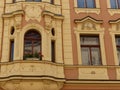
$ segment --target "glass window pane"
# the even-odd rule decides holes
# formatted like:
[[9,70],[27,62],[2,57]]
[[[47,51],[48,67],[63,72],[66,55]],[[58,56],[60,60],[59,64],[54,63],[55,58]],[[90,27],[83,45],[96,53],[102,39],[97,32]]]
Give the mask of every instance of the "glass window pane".
[[29,40],[25,40],[25,47],[24,45],[25,51],[24,49],[24,54],[32,57],[32,41]]
[[81,36],[80,43],[81,41],[81,45],[99,45],[99,38],[97,37],[89,37]]
[[33,46],[33,57],[39,58],[40,52],[40,41],[34,41]]
[[36,2],[40,2],[42,0],[33,0]]
[[28,39],[40,39],[41,38],[39,33],[34,31],[29,31],[29,33],[28,31],[26,35],[25,33],[25,38]]
[[116,37],[116,45],[120,45],[120,37]]
[[10,41],[10,60],[13,60],[14,58],[14,41]]
[[28,1],[32,2],[34,0],[26,0],[26,1],[30,2]]
[[95,4],[94,0],[86,0],[87,8],[95,8]]
[[120,8],[120,0],[118,0],[118,8]]
[[111,8],[117,8],[116,1],[117,0],[110,0],[111,6]]
[[81,50],[82,60],[82,64],[85,65],[90,65],[90,53],[89,48],[83,48],[82,46]]
[[119,62],[119,66],[120,64],[120,48],[117,47],[117,54]]
[[99,48],[91,48],[92,58],[92,65],[101,65],[100,52]]
[[83,8],[85,7],[85,0],[77,0],[78,6],[78,7]]

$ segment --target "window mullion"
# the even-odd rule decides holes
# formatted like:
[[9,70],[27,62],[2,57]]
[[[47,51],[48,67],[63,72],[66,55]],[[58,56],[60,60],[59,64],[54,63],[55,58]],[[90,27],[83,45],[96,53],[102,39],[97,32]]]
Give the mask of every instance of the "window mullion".
[[34,40],[32,38],[32,54],[33,56],[33,52],[34,44]]
[[89,47],[90,53],[90,65],[93,65],[92,60],[92,52],[91,47]]
[[84,7],[87,8],[87,0],[85,0]]

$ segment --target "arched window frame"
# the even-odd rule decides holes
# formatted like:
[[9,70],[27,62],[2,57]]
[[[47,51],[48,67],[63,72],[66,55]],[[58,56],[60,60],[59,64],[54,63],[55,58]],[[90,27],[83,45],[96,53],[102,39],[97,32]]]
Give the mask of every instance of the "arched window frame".
[[[41,48],[43,47],[41,46],[42,44],[41,44],[42,42],[41,34],[37,30],[31,29],[27,31],[24,35],[24,52],[23,53],[24,53],[24,57],[23,57],[26,60],[26,59],[30,59],[31,60],[31,59],[35,59],[35,60],[42,60],[42,49]],[[31,43],[31,46],[29,48],[31,48],[31,52],[27,54],[25,54],[25,49],[26,48],[25,45],[28,42]],[[34,47],[35,43],[39,43],[40,45],[39,45],[40,47],[37,49],[36,50],[39,50],[40,51],[34,52],[35,49],[35,46]],[[34,36],[29,37],[29,35],[32,35],[33,34]],[[28,35],[28,38],[27,35]],[[37,36],[38,36],[38,39]],[[36,34],[36,35],[35,34]],[[35,36],[35,37],[34,37]]]

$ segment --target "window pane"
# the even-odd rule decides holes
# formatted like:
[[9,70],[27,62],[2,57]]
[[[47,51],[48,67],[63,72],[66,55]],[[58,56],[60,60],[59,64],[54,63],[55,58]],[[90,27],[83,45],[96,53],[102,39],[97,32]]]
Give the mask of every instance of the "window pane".
[[55,40],[51,41],[51,58],[52,62],[55,62],[55,41],[53,41]]
[[10,41],[10,60],[13,60],[14,58],[14,41]]
[[87,8],[95,8],[95,4],[94,0],[86,0],[87,4],[86,2],[87,6]]
[[42,0],[35,0],[35,2],[40,2]]
[[81,51],[82,59],[82,64],[85,65],[90,65],[90,53],[89,48],[83,48],[83,46],[81,50],[83,51]]
[[117,54],[118,56],[119,64],[120,66],[120,48],[117,47]]
[[28,40],[25,40],[25,48],[24,46],[25,50],[24,52],[25,54],[26,55],[31,55],[32,57],[32,41]]
[[82,36],[80,40],[81,41],[81,45],[99,45],[99,41],[98,37],[88,37]]
[[30,2],[28,1],[32,2],[34,0],[26,0],[26,1]]
[[120,37],[116,37],[116,45],[120,45]]
[[85,7],[85,0],[78,0],[77,4],[78,2],[78,7],[83,8]]
[[40,34],[38,32],[30,31],[28,32],[27,33],[25,36],[26,39],[40,39]]
[[120,0],[118,0],[118,8],[120,8]]
[[91,48],[92,58],[92,65],[101,65],[100,55],[100,51],[99,48]]
[[111,6],[111,8],[117,8],[116,1],[117,0],[110,0]]
[[33,46],[33,57],[39,58],[40,52],[41,54],[40,49],[40,41],[34,41]]

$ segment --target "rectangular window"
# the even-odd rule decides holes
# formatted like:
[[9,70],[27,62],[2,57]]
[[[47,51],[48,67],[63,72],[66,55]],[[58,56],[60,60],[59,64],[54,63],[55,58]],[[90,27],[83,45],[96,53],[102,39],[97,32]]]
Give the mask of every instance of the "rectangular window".
[[80,36],[81,48],[82,63],[84,65],[101,65],[102,64],[101,61],[100,46],[99,41],[99,37],[95,36]]
[[14,57],[14,40],[10,41],[10,61],[13,61]]
[[119,62],[119,66],[120,64],[120,36],[116,36],[116,38],[115,36],[116,42],[117,54]]
[[115,9],[120,8],[120,0],[110,0],[111,8]]
[[77,0],[78,6],[80,8],[95,8],[95,0]]
[[51,42],[51,58],[52,62],[55,62],[55,41],[53,39]]

